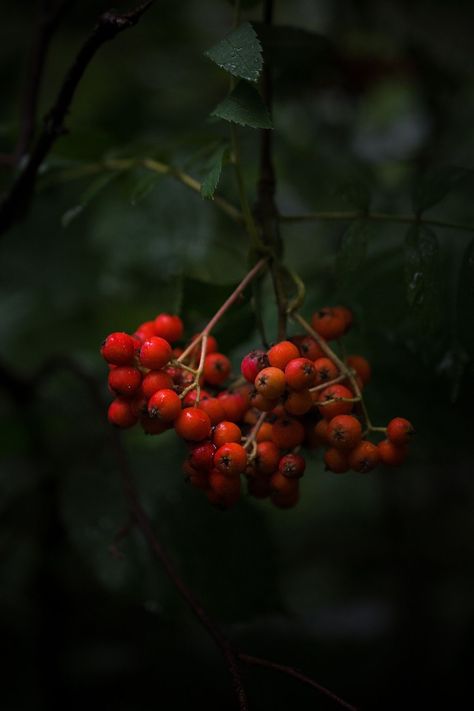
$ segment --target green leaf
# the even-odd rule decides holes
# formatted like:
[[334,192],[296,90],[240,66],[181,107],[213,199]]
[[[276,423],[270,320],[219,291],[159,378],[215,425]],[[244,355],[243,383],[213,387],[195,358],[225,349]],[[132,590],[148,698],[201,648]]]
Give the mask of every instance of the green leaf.
[[474,319],[474,239],[468,245],[463,256],[459,277],[457,296],[457,311],[456,315],[457,335],[459,341],[466,349],[470,355],[474,356],[474,331],[473,327]]
[[426,226],[414,225],[407,232],[405,243],[405,269],[406,291],[407,300],[419,325],[423,327],[423,333],[432,330],[439,308],[440,287],[439,282],[439,246],[436,234]]
[[338,278],[343,282],[346,277],[359,269],[365,260],[367,252],[367,244],[369,235],[372,229],[372,225],[366,220],[360,219],[352,222],[343,234],[341,244],[336,259],[336,263]]
[[217,188],[220,178],[224,161],[227,151],[227,146],[225,145],[219,147],[210,158],[208,165],[208,170],[207,174],[203,180],[201,186],[201,196],[205,199],[212,199]]
[[254,128],[264,128],[269,129],[273,128],[271,118],[257,90],[245,81],[241,81],[235,88],[214,110],[211,115],[227,121]]
[[228,35],[221,41],[206,52],[205,55],[220,67],[231,74],[238,77],[254,82],[258,80],[263,66],[262,49],[258,36],[250,23],[245,22]]
[[474,175],[473,171],[462,167],[446,166],[430,173],[417,182],[413,197],[413,205],[416,212],[421,213],[431,207],[442,201],[449,192],[461,185],[463,181]]

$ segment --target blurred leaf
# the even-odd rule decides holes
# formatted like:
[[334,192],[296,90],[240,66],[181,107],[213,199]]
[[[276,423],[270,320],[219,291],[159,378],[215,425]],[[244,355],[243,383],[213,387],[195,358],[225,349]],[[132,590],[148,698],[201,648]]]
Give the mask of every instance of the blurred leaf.
[[471,240],[466,249],[462,260],[459,278],[457,298],[457,312],[456,317],[457,337],[462,345],[466,348],[470,355],[474,357],[474,330],[473,326],[474,322],[474,240]]
[[466,179],[473,176],[473,171],[462,167],[446,166],[440,169],[432,171],[416,182],[413,198],[413,205],[416,212],[421,213],[431,207],[438,203],[451,191],[455,189]]
[[143,200],[150,195],[158,181],[162,180],[164,176],[155,173],[147,172],[146,174],[139,177],[131,191],[130,202],[132,206],[136,206]]
[[367,211],[370,203],[370,192],[366,183],[361,180],[357,180],[353,181],[348,181],[344,183],[337,189],[336,193],[345,203],[362,211]]
[[79,200],[78,204],[67,210],[63,215],[61,219],[61,223],[64,228],[68,227],[84,210],[96,196],[104,190],[113,180],[117,178],[120,173],[109,171],[101,174],[92,181],[82,194]]
[[205,55],[220,67],[235,76],[254,82],[258,80],[263,65],[262,48],[259,40],[255,31],[250,23],[245,22],[206,52]]
[[210,158],[208,165],[208,170],[207,174],[203,180],[201,186],[201,195],[204,199],[208,199],[212,198],[218,185],[220,178],[224,161],[228,148],[226,145],[219,147]]
[[235,88],[214,110],[211,115],[227,121],[254,128],[264,128],[269,129],[273,128],[271,118],[257,90],[245,81],[241,81]]
[[437,236],[432,230],[422,225],[413,225],[407,232],[405,242],[405,267],[406,293],[407,299],[419,323],[423,325],[424,329],[429,329],[433,324],[436,314],[437,299],[440,295],[439,290],[439,248]]
[[365,260],[367,252],[367,245],[368,239],[373,227],[367,220],[360,219],[352,222],[343,234],[340,247],[337,255],[336,262],[337,273],[339,280],[343,283],[348,274],[350,274],[358,270]]

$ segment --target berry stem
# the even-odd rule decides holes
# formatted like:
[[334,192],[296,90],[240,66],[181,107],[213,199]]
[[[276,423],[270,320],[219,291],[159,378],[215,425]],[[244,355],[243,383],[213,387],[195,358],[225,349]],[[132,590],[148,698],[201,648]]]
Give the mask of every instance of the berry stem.
[[237,300],[246,287],[257,275],[268,262],[267,258],[262,258],[257,262],[223,304],[201,332],[195,338],[178,358],[179,365],[192,353],[195,348],[203,339],[205,335],[208,336],[212,330],[222,317]]
[[346,374],[343,373],[337,377],[324,383],[320,384],[309,389],[311,393],[320,391],[334,384],[336,384],[346,379],[347,378]]
[[[323,401],[317,403],[317,407],[324,407],[335,403],[340,402],[352,403],[361,402],[361,397],[357,396],[358,397],[351,398],[337,397],[333,398]],[[374,428],[369,428],[372,429]]]
[[339,357],[331,348],[328,344],[326,340],[321,337],[299,313],[295,312],[290,315],[306,332],[314,338],[323,351],[338,367],[341,372],[350,382],[356,397],[360,403],[366,424],[369,430],[373,429],[369,414],[360,389],[352,370]]
[[264,422],[267,415],[267,412],[262,412],[259,417],[257,421],[250,432],[248,436],[245,440],[244,448],[247,450],[252,449],[252,454],[251,452],[250,458],[254,458],[256,448],[255,446],[256,438],[261,426]]

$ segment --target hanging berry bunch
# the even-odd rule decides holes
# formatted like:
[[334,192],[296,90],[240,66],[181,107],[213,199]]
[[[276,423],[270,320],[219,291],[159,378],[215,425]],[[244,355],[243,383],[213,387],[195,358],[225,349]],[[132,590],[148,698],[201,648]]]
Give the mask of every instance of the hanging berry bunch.
[[[100,352],[109,365],[108,387],[116,395],[107,412],[111,424],[125,429],[139,424],[146,434],[157,435],[172,428],[187,443],[188,451],[183,467],[188,482],[205,492],[210,502],[221,508],[229,508],[240,499],[242,479],[246,480],[248,494],[258,498],[269,498],[277,507],[290,508],[299,500],[300,480],[305,470],[304,448],[323,447],[326,469],[338,474],[350,471],[367,473],[380,464],[399,466],[405,458],[408,442],[414,431],[409,421],[399,417],[392,419],[386,427],[373,427],[361,393],[371,376],[370,363],[361,355],[350,355],[342,361],[329,344],[331,340],[343,338],[352,325],[352,312],[343,306],[322,309],[314,314],[309,325],[298,313],[291,316],[306,332],[278,342],[266,350],[253,350],[241,361],[241,377],[231,379],[231,360],[222,353],[210,331],[257,272],[255,267],[201,333],[194,337],[184,349],[176,345],[183,342],[184,329],[180,316],[163,313],[139,326],[134,334],[112,333],[104,341]],[[382,431],[387,438],[375,444],[369,437]]]

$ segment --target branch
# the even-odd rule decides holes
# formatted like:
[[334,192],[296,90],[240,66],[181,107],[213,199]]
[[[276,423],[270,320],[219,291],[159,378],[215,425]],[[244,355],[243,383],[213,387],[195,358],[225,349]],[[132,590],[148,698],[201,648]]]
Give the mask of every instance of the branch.
[[0,234],[2,234],[25,213],[31,201],[39,169],[57,139],[65,133],[64,120],[69,110],[78,85],[86,69],[100,47],[121,32],[135,26],[143,14],[152,4],[153,0],[148,1],[125,14],[119,14],[114,11],[105,12],[99,19],[94,29],[84,43],[66,74],[53,106],[47,115],[42,129],[25,167],[18,176],[0,205]]
[[298,215],[278,215],[279,222],[288,223],[292,223],[318,221],[349,221],[362,218],[377,222],[389,222],[407,224],[417,224],[419,223],[430,226],[456,230],[474,232],[474,226],[434,219],[428,219],[412,215],[400,215],[375,212],[365,213],[358,211],[324,211]]

